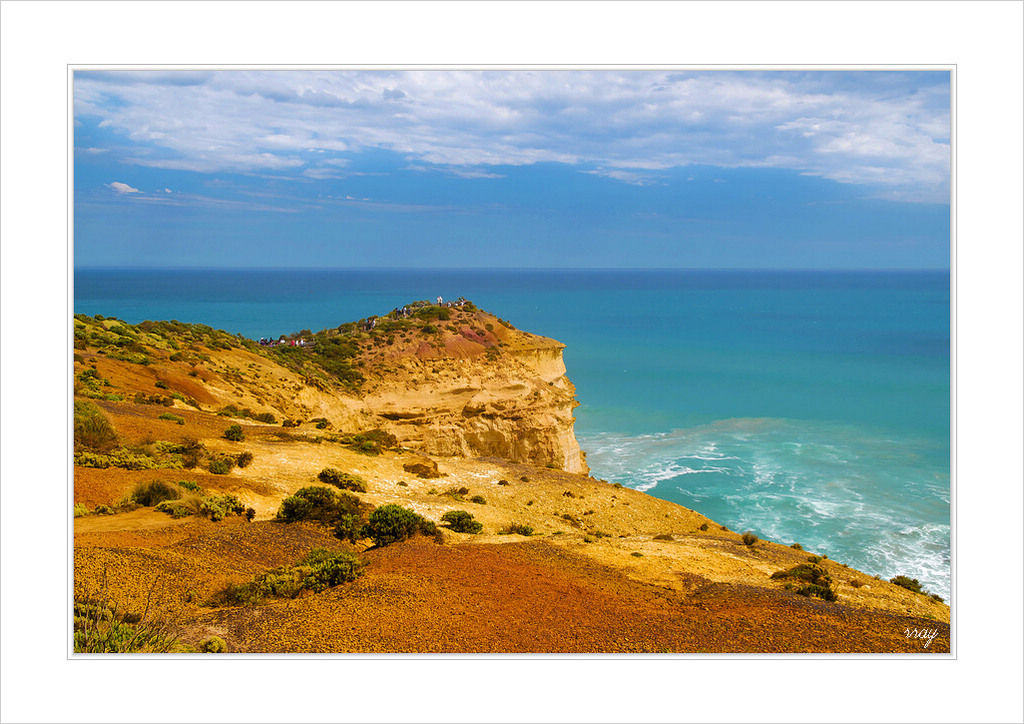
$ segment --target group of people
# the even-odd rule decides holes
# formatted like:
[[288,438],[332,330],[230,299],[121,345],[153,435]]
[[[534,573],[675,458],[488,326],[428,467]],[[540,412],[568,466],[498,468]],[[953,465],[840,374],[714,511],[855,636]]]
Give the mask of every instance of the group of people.
[[287,346],[300,346],[298,347],[312,346],[312,340],[307,341],[305,338],[291,339],[282,336],[277,340],[269,339],[261,337],[258,341],[259,345],[264,347]]

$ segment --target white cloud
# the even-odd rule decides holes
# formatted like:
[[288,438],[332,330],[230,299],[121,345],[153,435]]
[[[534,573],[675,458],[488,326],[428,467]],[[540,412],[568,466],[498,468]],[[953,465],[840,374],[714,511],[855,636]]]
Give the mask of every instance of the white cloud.
[[115,181],[105,185],[119,194],[142,193],[139,189],[131,187],[130,185],[120,182]]
[[353,155],[372,148],[403,153],[411,164],[471,177],[489,177],[494,166],[551,163],[584,165],[602,175],[635,184],[657,176],[638,172],[700,164],[727,167],[780,167],[848,183],[868,184],[905,195],[949,187],[949,74],[610,71],[527,71],[229,71],[173,76],[140,72],[75,74],[75,117],[94,119],[137,146],[127,161],[148,166],[205,172],[287,171],[311,178],[328,178],[327,166],[344,166]]

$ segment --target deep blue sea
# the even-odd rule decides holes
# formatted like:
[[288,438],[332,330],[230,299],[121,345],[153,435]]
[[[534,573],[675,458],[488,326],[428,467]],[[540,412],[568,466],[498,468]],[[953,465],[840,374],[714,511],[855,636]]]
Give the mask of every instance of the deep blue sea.
[[595,476],[619,482],[699,511],[737,531],[749,530],[781,543],[800,542],[805,548],[886,578],[899,574],[920,579],[927,589],[948,599],[950,587],[950,278],[948,272],[688,271],[105,270],[75,270],[74,312],[115,316],[134,323],[148,319],[199,322],[256,339],[306,329],[317,330],[387,311],[413,300],[464,297],[520,328],[566,342],[565,362],[578,393],[577,436]]

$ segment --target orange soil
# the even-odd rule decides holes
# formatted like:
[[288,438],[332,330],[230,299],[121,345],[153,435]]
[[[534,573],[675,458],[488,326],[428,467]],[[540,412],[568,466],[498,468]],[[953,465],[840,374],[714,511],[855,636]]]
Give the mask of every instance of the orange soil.
[[[768,589],[713,583],[696,575],[688,577],[686,590],[678,591],[631,580],[611,568],[545,542],[440,546],[423,538],[366,552],[366,573],[355,582],[293,600],[271,601],[256,607],[208,609],[197,604],[229,580],[240,581],[271,567],[295,561],[311,547],[341,547],[324,531],[311,526],[261,523],[193,521],[160,530],[76,534],[76,580],[100,580],[105,572],[112,591],[140,606],[152,581],[184,632],[182,640],[194,645],[210,635],[224,636],[231,651],[258,653],[319,652],[526,653],[904,652],[936,653],[949,651],[949,625],[940,622],[830,604]],[[905,629],[939,629],[939,635],[926,650],[922,641],[906,638]]]

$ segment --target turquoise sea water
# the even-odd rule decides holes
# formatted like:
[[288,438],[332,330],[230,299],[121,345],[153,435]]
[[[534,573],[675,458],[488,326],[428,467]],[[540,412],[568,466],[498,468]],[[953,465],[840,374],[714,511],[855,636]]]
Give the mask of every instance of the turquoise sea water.
[[751,530],[776,542],[793,542],[884,578],[900,574],[920,579],[927,589],[948,598],[950,587],[950,303],[949,272],[627,271],[76,270],[74,312],[121,317],[130,322],[164,319],[203,323],[254,338],[307,329],[317,330],[389,310],[412,300],[464,297],[521,328],[566,342],[565,363],[578,395],[577,434],[595,476],[623,483],[695,509],[736,530]]

